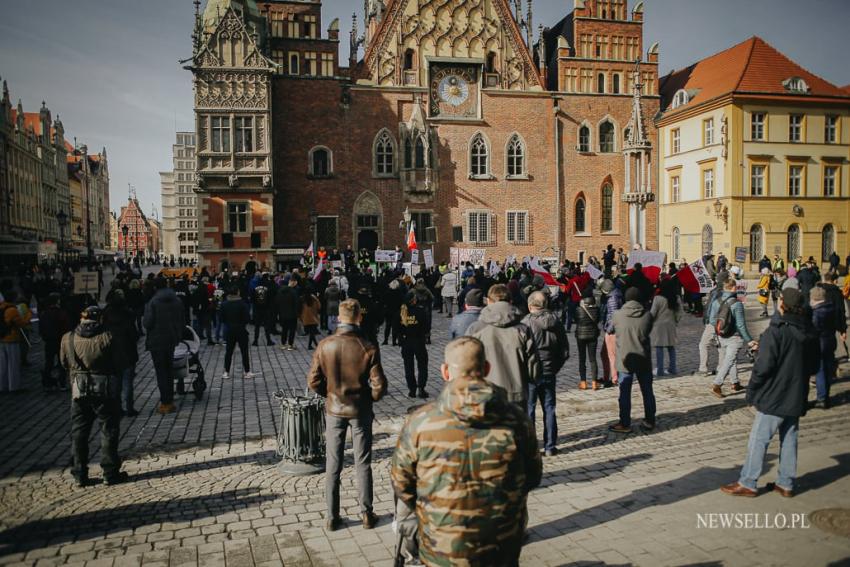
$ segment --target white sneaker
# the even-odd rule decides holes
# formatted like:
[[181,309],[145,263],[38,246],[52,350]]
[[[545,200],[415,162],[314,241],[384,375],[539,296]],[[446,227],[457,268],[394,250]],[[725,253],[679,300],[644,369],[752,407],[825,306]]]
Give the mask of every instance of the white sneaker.
[[243,379],[247,379],[246,380],[255,378],[257,375],[257,374],[252,372],[248,372],[244,374]]
[[223,372],[222,377],[223,380],[228,380],[229,378],[229,373],[227,372]]

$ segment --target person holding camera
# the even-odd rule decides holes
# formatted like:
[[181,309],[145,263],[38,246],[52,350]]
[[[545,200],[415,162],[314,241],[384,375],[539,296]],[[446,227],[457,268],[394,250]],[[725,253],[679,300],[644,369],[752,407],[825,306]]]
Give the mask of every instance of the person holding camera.
[[122,352],[117,346],[111,333],[102,326],[103,311],[97,306],[90,306],[82,312],[80,322],[76,329],[64,335],[61,345],[60,360],[69,375],[72,394],[71,417],[71,430],[73,457],[72,473],[78,485],[83,487],[89,484],[88,472],[89,438],[95,419],[102,420],[101,437],[101,463],[104,484],[113,485],[128,480],[128,473],[120,471],[121,461],[118,454],[119,430],[121,415],[121,380],[118,369],[122,367]]

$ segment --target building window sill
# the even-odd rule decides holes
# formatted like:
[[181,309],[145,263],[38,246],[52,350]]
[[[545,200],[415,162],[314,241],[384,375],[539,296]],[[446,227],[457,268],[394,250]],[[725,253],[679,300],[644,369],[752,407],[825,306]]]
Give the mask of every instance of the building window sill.
[[504,178],[507,180],[526,181],[530,180],[530,176],[527,174],[523,174],[519,175],[509,175]]
[[487,181],[491,180],[495,180],[496,178],[495,176],[491,174],[487,174],[479,175],[470,174],[469,177],[470,180]]

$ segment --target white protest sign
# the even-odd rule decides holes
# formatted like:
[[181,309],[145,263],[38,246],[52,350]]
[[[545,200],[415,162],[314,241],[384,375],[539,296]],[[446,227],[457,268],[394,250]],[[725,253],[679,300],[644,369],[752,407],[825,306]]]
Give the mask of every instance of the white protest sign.
[[708,273],[702,260],[701,259],[689,265],[692,272],[700,287],[700,293],[710,293],[714,287],[714,285],[711,277]]
[[393,250],[381,250],[379,249],[375,251],[375,263],[397,263],[399,259],[399,253]]
[[604,273],[592,264],[587,264],[585,267],[585,272],[587,272],[593,280],[597,280],[602,277],[603,277]]
[[645,267],[652,266],[662,268],[664,264],[666,256],[665,252],[656,251],[634,250],[630,255],[628,260],[627,269],[632,269],[638,263]]
[[450,248],[450,257],[453,264],[458,265],[466,264],[467,262],[471,263],[475,266],[483,266],[486,254],[486,249],[470,249]]
[[423,256],[426,269],[430,269],[434,267],[433,253],[433,249],[424,249],[423,252]]
[[96,294],[99,292],[98,285],[98,276],[97,272],[79,272],[74,274],[74,294]]
[[419,263],[419,250],[414,248],[411,252],[411,264],[416,265],[420,264]]

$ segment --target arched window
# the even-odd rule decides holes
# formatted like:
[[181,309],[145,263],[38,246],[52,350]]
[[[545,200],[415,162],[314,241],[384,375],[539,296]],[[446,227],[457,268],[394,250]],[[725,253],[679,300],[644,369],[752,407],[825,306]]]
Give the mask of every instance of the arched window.
[[802,254],[800,253],[801,247],[801,233],[799,225],[794,224],[789,227],[787,234],[787,250],[788,260],[792,261]]
[[615,131],[613,123],[607,120],[601,124],[599,128],[599,143],[600,153],[613,153],[615,150]]
[[406,137],[404,141],[404,165],[405,169],[413,169],[413,144],[410,138]]
[[833,224],[826,224],[822,230],[822,260],[825,262],[829,261],[829,257],[835,250],[835,230]]
[[417,136],[415,144],[415,169],[425,169],[426,166],[425,161],[425,147],[423,139],[421,136]]
[[672,256],[674,260],[681,258],[680,239],[680,230],[677,226],[672,229],[671,241],[672,240],[671,244]]
[[675,93],[671,106],[674,109],[686,104],[689,102],[689,97],[687,91],[681,89]]
[[582,126],[579,130],[579,152],[583,152],[586,153],[591,151],[590,128],[586,126]]
[[496,73],[496,52],[489,52],[487,56],[486,63],[486,73]]
[[613,231],[613,188],[610,183],[606,183],[602,189],[601,231],[605,232],[609,232]]
[[620,94],[620,75],[615,73],[612,78],[612,92],[615,94]]
[[407,49],[404,54],[404,70],[413,70],[414,66],[414,57],[415,53],[413,49]]
[[603,73],[599,73],[597,77],[597,92],[600,93],[605,93],[605,76]]
[[582,233],[586,231],[586,204],[584,198],[580,198],[576,201],[575,210],[575,233]]
[[705,256],[713,252],[713,230],[710,225],[706,224],[702,230],[702,255]]
[[507,151],[507,175],[510,177],[518,177],[525,174],[525,147],[519,135],[514,134],[508,142]]
[[385,128],[378,135],[375,140],[374,147],[374,152],[375,174],[381,176],[392,175],[394,172],[394,163],[395,143],[392,137]]
[[761,224],[753,224],[750,230],[750,259],[751,263],[756,263],[760,261],[764,255],[764,230]]
[[480,133],[474,136],[470,145],[470,174],[474,177],[481,177],[489,175],[489,150],[486,141]]
[[332,171],[332,164],[331,153],[328,148],[319,146],[311,149],[309,157],[309,175],[316,177],[327,177],[331,175]]

